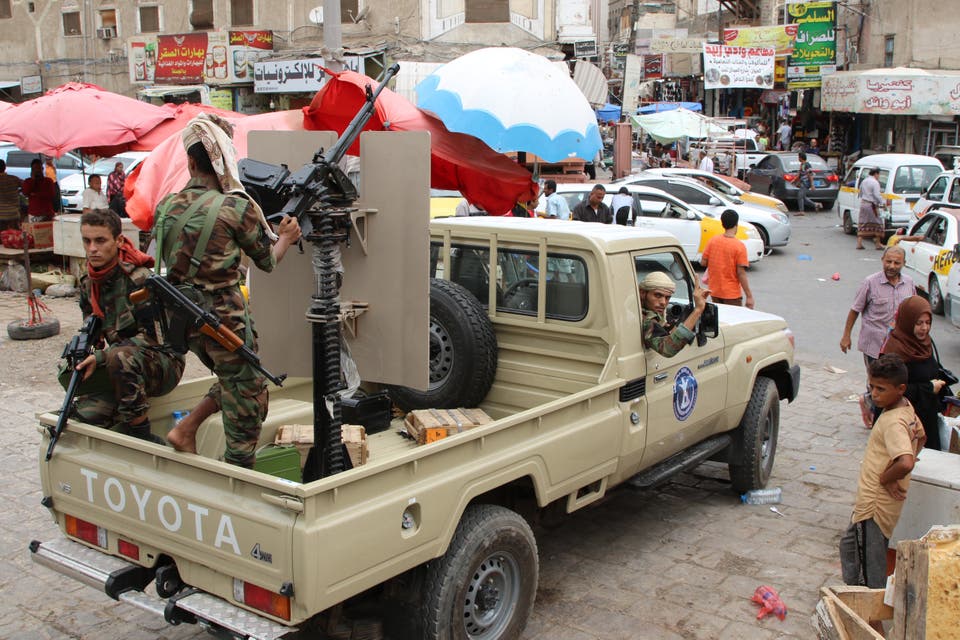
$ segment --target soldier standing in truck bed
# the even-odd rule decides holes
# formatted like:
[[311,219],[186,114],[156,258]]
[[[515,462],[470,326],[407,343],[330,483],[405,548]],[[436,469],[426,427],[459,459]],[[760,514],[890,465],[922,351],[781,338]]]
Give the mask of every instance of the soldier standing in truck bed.
[[[189,122],[182,135],[191,180],[181,192],[168,196],[158,204],[154,233],[157,239],[158,252],[168,267],[167,278],[172,284],[190,286],[187,292],[202,306],[216,314],[225,326],[244,339],[246,346],[256,352],[256,334],[246,301],[240,289],[241,279],[240,262],[242,252],[261,270],[271,272],[290,245],[300,238],[300,228],[295,218],[284,218],[279,227],[279,237],[274,235],[257,204],[250,199],[239,182],[235,150],[231,140],[232,128],[224,119],[203,113]],[[196,432],[205,417],[222,410],[226,444],[224,459],[229,463],[252,469],[262,422],[267,412],[268,395],[265,377],[237,353],[228,350],[211,338],[191,329],[187,337],[189,347],[219,378],[198,405],[166,437],[177,451],[196,453]]]

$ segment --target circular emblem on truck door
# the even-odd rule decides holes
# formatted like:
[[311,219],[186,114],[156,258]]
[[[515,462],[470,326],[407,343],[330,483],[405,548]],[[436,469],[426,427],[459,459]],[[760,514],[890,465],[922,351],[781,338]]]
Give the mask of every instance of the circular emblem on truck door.
[[676,418],[681,421],[686,420],[692,413],[696,403],[698,391],[698,383],[691,370],[687,367],[681,367],[675,376],[673,394],[673,410]]

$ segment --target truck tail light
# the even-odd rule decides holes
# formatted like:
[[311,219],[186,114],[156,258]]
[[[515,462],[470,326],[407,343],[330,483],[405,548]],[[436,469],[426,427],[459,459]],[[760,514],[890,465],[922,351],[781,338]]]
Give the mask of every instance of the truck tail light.
[[791,347],[795,349],[795,336],[791,329],[784,329],[784,332],[788,340],[791,345]]
[[831,173],[826,176],[826,179],[828,182],[835,183],[839,181],[839,179],[838,175],[834,173]]
[[103,528],[70,515],[65,515],[66,533],[71,536],[102,548],[107,548],[107,530]]
[[785,173],[783,177],[784,177],[784,180],[788,182],[792,182],[796,181],[798,174],[794,173]]
[[286,620],[290,620],[290,598],[238,579],[234,579],[234,597],[239,602],[278,618]]
[[122,539],[118,541],[118,553],[138,562],[140,558],[139,546],[133,543]]

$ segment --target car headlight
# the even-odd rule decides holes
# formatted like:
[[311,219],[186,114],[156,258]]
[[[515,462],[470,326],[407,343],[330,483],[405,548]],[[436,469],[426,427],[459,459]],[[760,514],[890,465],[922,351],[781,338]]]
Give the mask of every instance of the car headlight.
[[787,216],[780,214],[773,214],[773,218],[778,222],[782,224],[787,224],[789,223],[789,219]]
[[786,214],[790,211],[789,210],[785,204],[781,201],[778,200],[776,207],[779,210],[783,213]]

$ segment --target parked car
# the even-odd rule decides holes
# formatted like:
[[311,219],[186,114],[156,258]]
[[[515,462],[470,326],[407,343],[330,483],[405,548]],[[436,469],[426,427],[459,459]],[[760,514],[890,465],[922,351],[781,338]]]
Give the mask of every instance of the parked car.
[[934,313],[944,314],[944,291],[949,290],[947,281],[951,268],[957,259],[957,245],[960,240],[960,209],[943,208],[929,213],[911,227],[908,236],[921,236],[915,240],[901,240],[900,244],[905,250],[904,272],[912,277],[918,290],[926,294]]
[[107,184],[107,177],[113,170],[117,162],[123,163],[125,174],[129,175],[149,154],[149,152],[127,151],[108,158],[101,158],[87,168],[85,174],[80,173],[69,175],[59,180],[62,196],[66,211],[81,211],[82,194],[86,187],[85,176],[101,175],[101,192],[106,196]]
[[[786,202],[797,203],[799,194],[799,176],[800,163],[797,152],[769,152],[747,173],[746,179],[750,184],[754,192],[768,194]],[[809,154],[808,158],[814,173],[813,185],[807,192],[808,198],[823,205],[826,210],[832,208],[837,198],[839,177],[818,155]]]
[[[13,144],[7,143],[0,143],[0,158],[6,162],[7,168],[6,173],[25,179],[30,177],[30,167],[33,160],[39,158],[46,158],[41,154],[22,150]],[[58,178],[81,172],[83,165],[82,157],[78,153],[68,152],[59,158],[54,158],[54,165],[57,170]]]
[[911,211],[911,223],[920,219],[929,211],[945,207],[960,207],[960,170],[949,169],[940,173],[933,180],[917,201],[913,205]]
[[461,201],[463,197],[459,191],[454,190],[430,189],[430,218],[455,216],[455,211],[457,204]]
[[[742,180],[693,168],[677,167],[669,168],[653,168],[645,170],[643,174],[671,176],[682,176],[695,178],[726,195],[734,199],[738,198],[749,204],[772,208],[784,213],[788,213],[788,208],[784,202],[774,197],[749,191],[750,185]],[[615,182],[628,182],[634,176],[629,176]]]
[[699,142],[691,146],[691,155],[694,150],[705,149],[711,156],[716,155],[723,170],[729,174],[730,158],[732,154],[735,164],[735,172],[738,178],[744,179],[745,175],[764,157],[764,152],[760,150],[759,145],[753,137],[733,137]]
[[837,211],[845,232],[849,234],[855,233],[859,209],[859,185],[868,175],[871,168],[879,169],[878,179],[883,197],[888,205],[881,213],[886,228],[892,231],[911,226],[911,209],[920,199],[923,192],[943,170],[939,160],[925,156],[910,154],[876,154],[860,158],[847,173],[840,189]]
[[[689,260],[698,262],[709,238],[724,233],[719,219],[695,208],[662,190],[646,186],[626,185],[634,200],[633,211],[636,216],[634,226],[654,229],[671,233],[678,238]],[[763,241],[757,230],[749,223],[741,222],[736,236],[745,244],[750,262],[755,262],[761,259],[764,253]],[[565,198],[571,210],[581,201],[588,197],[593,185],[582,183],[558,184],[557,192]],[[620,185],[609,185],[604,201],[608,206]]]
[[697,179],[681,176],[658,175],[645,172],[634,177],[631,183],[660,189],[678,198],[690,206],[717,218],[727,209],[731,209],[738,213],[741,220],[753,224],[762,238],[765,250],[788,245],[792,226],[787,215],[766,207],[758,207],[744,203],[741,199],[731,197],[702,183]]

